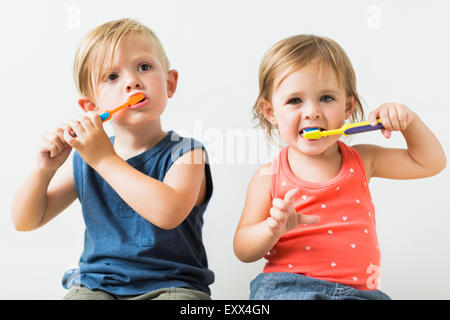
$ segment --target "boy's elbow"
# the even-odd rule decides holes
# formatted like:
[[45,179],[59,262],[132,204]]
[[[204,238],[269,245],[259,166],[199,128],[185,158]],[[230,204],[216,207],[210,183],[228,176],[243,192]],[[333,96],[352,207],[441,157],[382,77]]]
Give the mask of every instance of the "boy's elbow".
[[189,214],[192,209],[188,211],[188,209],[180,207],[177,207],[172,209],[161,212],[153,219],[146,219],[150,222],[159,228],[165,230],[171,230],[176,228],[183,223],[183,222]]

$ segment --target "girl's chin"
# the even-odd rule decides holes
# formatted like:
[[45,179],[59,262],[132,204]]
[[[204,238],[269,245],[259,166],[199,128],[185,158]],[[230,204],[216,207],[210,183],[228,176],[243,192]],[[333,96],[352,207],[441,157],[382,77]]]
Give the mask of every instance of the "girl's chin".
[[299,136],[295,143],[289,145],[304,154],[313,155],[317,155],[321,154],[327,150],[335,141],[330,141],[329,137],[324,137],[320,139],[306,139],[300,136]]

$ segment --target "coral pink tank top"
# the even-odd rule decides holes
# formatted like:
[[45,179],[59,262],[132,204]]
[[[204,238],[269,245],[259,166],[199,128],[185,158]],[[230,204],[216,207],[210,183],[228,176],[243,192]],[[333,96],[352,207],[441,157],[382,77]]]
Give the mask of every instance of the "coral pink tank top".
[[297,212],[307,215],[317,215],[322,220],[317,224],[301,225],[282,236],[276,244],[266,255],[267,262],[264,268],[264,272],[287,272],[296,273],[318,279],[345,284],[360,290],[378,290],[380,263],[380,252],[376,232],[374,209],[361,158],[356,150],[340,141],[337,141],[342,155],[342,165],[338,175],[326,182],[309,182],[301,180],[292,173],[287,158],[288,147],[283,148],[272,163],[273,175],[271,189],[272,198],[284,198],[286,192],[294,188],[299,188],[295,198],[295,207]]

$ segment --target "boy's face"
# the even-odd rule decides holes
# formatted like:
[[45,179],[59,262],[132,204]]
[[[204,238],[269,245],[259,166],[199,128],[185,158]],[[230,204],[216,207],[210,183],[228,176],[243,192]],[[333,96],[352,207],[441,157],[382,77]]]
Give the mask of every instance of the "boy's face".
[[113,120],[116,125],[132,125],[145,124],[159,118],[165,108],[168,98],[174,94],[177,82],[177,72],[173,70],[166,72],[155,51],[152,47],[152,43],[145,35],[137,33],[133,33],[124,37],[120,42],[115,53],[111,71],[103,77],[100,80],[94,103],[96,107],[96,111],[100,113],[113,109],[126,102],[129,97],[137,93],[142,93],[146,96],[143,101],[132,107],[125,108],[113,115]]
[[[335,143],[340,135],[327,136],[317,140],[311,140],[303,138],[304,128],[313,127],[328,130],[340,128],[353,111],[353,99],[348,98],[343,87],[339,85],[334,71],[329,67],[323,64],[321,69],[318,62],[312,62],[296,71],[291,73],[279,84],[276,80],[272,97],[270,114],[266,114],[266,118],[274,124],[278,125],[281,137],[287,144],[305,154],[317,155],[322,153]],[[277,78],[282,80],[286,73],[281,75]]]

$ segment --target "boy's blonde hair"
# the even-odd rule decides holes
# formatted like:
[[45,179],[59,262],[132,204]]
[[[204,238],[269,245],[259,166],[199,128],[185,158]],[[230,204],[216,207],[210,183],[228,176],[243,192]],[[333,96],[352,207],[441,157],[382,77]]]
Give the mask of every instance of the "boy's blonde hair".
[[348,57],[342,48],[334,41],[328,38],[311,35],[297,35],[282,40],[271,47],[262,60],[259,70],[259,95],[253,107],[253,119],[258,121],[257,125],[263,128],[269,140],[273,139],[273,131],[274,127],[264,116],[260,108],[261,98],[271,102],[275,79],[288,69],[289,73],[277,83],[280,83],[290,74],[298,70],[309,63],[318,59],[321,65],[326,64],[335,71],[339,84],[344,86],[347,96],[354,96],[356,107],[351,117],[352,122],[364,118],[364,112],[356,88],[356,77],[351,63]]
[[159,40],[153,32],[146,26],[132,19],[124,18],[105,23],[93,29],[81,40],[76,51],[73,70],[76,86],[80,94],[87,96],[92,99],[95,97],[99,82],[111,69],[115,52],[121,40],[127,35],[134,33],[139,33],[148,37],[157,56],[162,64],[165,71],[168,72],[170,68],[169,61]]

